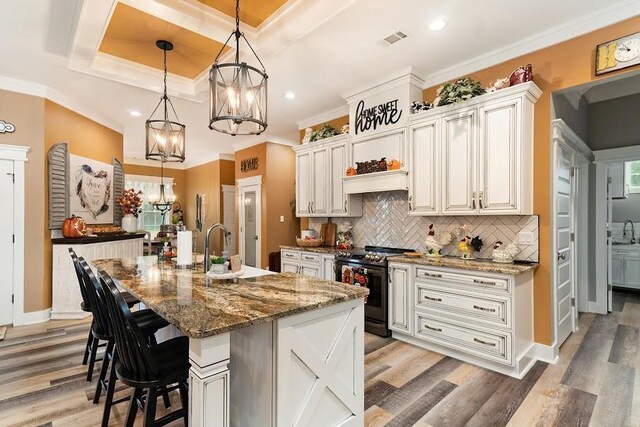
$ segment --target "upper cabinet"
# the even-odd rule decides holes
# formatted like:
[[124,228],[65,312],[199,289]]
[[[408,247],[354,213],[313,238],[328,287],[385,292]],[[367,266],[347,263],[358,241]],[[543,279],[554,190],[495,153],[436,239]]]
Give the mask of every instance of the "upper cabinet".
[[609,193],[612,199],[624,199],[628,198],[629,190],[629,185],[625,181],[625,169],[626,167],[624,161],[619,163],[615,163],[609,164]]
[[542,93],[534,83],[529,82],[478,97],[457,105],[438,108],[412,116],[410,120],[409,151],[410,213],[415,215],[533,215],[533,134],[534,104]]
[[296,216],[301,217],[350,217],[362,215],[362,195],[348,195],[344,193],[342,177],[349,164],[349,135],[340,135],[328,139],[299,146],[293,148],[296,152]]

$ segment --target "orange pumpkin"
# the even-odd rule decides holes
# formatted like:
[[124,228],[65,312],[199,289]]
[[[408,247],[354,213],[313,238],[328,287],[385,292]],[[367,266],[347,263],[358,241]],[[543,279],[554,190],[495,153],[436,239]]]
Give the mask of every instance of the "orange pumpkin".
[[401,168],[401,164],[397,159],[396,161],[395,159],[388,162],[388,170],[397,170]]
[[357,174],[356,169],[352,167],[348,167],[346,171],[346,175],[349,176],[355,176]]
[[71,217],[65,219],[63,223],[62,229],[62,233],[65,238],[78,238],[86,236],[87,233],[86,224],[83,218],[73,215]]

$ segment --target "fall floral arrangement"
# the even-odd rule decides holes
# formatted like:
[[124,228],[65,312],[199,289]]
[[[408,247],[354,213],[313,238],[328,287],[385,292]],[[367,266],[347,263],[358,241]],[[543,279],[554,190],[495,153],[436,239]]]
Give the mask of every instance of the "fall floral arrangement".
[[123,194],[118,200],[117,198],[117,203],[121,206],[124,214],[133,214],[136,218],[142,210],[141,208],[143,203],[141,195],[143,194],[142,191],[136,191],[132,188],[123,190]]

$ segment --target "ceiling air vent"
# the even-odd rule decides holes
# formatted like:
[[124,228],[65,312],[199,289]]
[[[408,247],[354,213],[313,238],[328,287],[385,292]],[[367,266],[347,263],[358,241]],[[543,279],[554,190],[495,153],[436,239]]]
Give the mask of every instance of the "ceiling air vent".
[[390,45],[391,45],[407,37],[407,34],[404,33],[400,31],[398,31],[384,38],[384,41]]

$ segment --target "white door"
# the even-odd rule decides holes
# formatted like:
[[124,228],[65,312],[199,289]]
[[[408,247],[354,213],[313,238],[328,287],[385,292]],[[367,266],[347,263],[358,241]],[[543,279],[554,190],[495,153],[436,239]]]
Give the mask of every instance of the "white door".
[[477,213],[477,195],[475,191],[475,178],[476,164],[475,159],[476,129],[476,109],[465,112],[442,117],[442,129],[443,135],[441,148],[443,155],[442,163],[444,168],[443,177],[445,181],[441,196],[443,200],[442,205],[443,213],[461,215]]
[[320,269],[317,267],[306,266],[302,266],[301,270],[301,274],[305,276],[316,278],[321,278],[320,273]]
[[560,144],[555,143],[556,156],[555,183],[556,191],[554,203],[556,231],[555,242],[556,249],[555,276],[555,285],[556,303],[555,312],[557,340],[557,346],[561,345],[575,328],[576,324],[576,310],[574,306],[574,250],[572,240],[572,235],[574,227],[574,191],[572,175],[572,164],[573,152]]
[[348,196],[343,193],[343,177],[348,166],[347,151],[347,146],[345,141],[344,143],[333,145],[329,148],[330,156],[330,168],[329,179],[330,183],[329,210],[331,215],[345,215],[348,211]]
[[335,258],[332,256],[324,256],[322,259],[323,277],[325,280],[336,281],[335,262]]
[[14,208],[14,186],[13,182],[14,162],[10,160],[0,160],[0,199],[2,202],[2,209],[0,209],[0,255],[0,268],[2,272],[2,281],[0,281],[0,325],[5,325],[13,323],[13,270]]
[[261,184],[254,184],[254,182],[261,182],[261,177],[255,177],[251,178],[237,180],[240,195],[239,210],[239,230],[240,254],[243,264],[254,267],[262,268],[261,251],[261,188]]
[[286,261],[282,261],[281,265],[282,267],[281,269],[283,273],[299,273],[299,267],[301,267],[297,264]]
[[307,216],[310,214],[312,195],[311,197],[312,172],[311,152],[308,152],[296,154],[296,211],[298,216]]
[[[613,307],[613,298],[612,291],[613,287],[612,252],[613,245],[612,232],[613,214],[612,210],[614,194],[615,194],[614,187],[614,181],[611,173],[616,173],[616,169],[615,165],[609,164],[607,168],[607,172],[608,176],[607,181],[607,265],[608,267],[607,272],[607,311],[612,313]],[[623,271],[624,269],[624,259],[623,261]]]
[[411,287],[409,279],[409,271],[406,267],[390,266],[388,283],[389,291],[389,329],[407,333],[412,333],[412,327],[411,308],[413,305]]
[[311,177],[312,187],[311,214],[318,216],[327,215],[328,209],[327,210],[328,196],[327,179],[328,168],[327,149],[320,149],[322,150],[317,150],[312,153],[312,173]]
[[626,287],[637,289],[640,289],[640,256],[636,255],[624,255],[624,283]]
[[410,130],[409,143],[410,172],[409,177],[409,196],[410,214],[421,215],[438,214],[439,182],[439,169],[438,128],[438,120],[433,120],[412,126]]
[[518,127],[520,122],[518,118],[520,109],[520,100],[511,100],[504,103],[481,108],[479,111],[480,131],[478,147],[479,157],[479,167],[478,206],[481,214],[491,214],[518,213],[517,193],[518,187],[520,134]]

